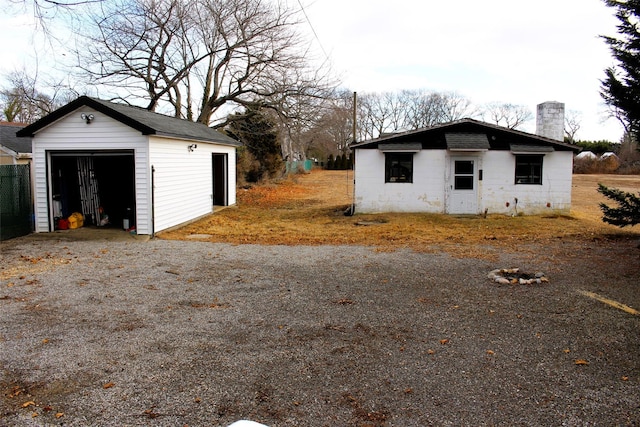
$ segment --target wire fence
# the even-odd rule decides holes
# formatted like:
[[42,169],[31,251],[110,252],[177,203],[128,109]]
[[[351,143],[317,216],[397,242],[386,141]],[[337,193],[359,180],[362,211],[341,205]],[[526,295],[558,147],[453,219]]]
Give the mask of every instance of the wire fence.
[[31,177],[29,165],[0,165],[0,240],[4,240],[28,234],[32,231],[33,223],[33,216],[31,188]]

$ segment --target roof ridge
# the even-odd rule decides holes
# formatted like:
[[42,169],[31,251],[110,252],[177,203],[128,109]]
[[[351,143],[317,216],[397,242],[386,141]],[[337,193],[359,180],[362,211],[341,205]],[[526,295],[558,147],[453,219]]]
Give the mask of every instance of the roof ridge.
[[152,110],[146,108],[141,106],[112,101],[94,97],[87,96],[87,98],[100,103],[103,105],[110,107],[114,105],[126,108],[129,108],[139,110],[140,112],[159,115],[165,118],[175,119],[190,122],[196,124],[202,124],[202,123],[185,119],[185,118],[178,117],[162,113]]

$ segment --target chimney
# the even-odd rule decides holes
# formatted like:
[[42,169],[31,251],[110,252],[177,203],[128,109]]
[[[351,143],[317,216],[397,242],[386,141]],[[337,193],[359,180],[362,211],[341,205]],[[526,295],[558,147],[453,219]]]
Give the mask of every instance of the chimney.
[[552,101],[548,101],[537,105],[536,128],[536,134],[548,138],[560,141],[564,141],[564,114],[565,108],[564,103]]

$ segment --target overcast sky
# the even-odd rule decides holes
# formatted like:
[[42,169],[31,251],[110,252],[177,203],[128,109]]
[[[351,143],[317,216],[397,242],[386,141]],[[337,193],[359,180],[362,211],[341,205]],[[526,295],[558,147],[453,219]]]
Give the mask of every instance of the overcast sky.
[[[534,1],[494,0],[459,0],[455,1],[417,0],[300,0],[323,48],[348,89],[365,92],[423,88],[440,91],[456,91],[478,105],[494,101],[527,106],[535,114],[537,104],[546,101],[564,102],[566,109],[580,111],[582,115],[582,126],[576,137],[583,139],[605,139],[619,141],[623,130],[614,119],[602,122],[605,109],[599,94],[600,79],[604,76],[604,69],[613,64],[610,52],[599,35],[616,35],[616,21],[611,10],[600,0],[538,0]],[[536,123],[534,119],[524,130],[534,132]]]
[[[534,1],[494,0],[288,0],[296,6],[302,5],[310,23],[305,29],[314,41],[320,60],[328,59],[348,90],[360,92],[377,92],[407,89],[422,89],[457,92],[478,105],[494,101],[527,106],[534,114],[537,104],[546,101],[565,102],[566,109],[581,112],[581,128],[576,136],[580,139],[606,139],[618,141],[622,134],[621,126],[613,119],[603,122],[605,108],[599,95],[600,82],[605,68],[613,64],[610,52],[599,35],[616,35],[616,23],[612,9],[607,8],[601,0],[538,0]],[[32,11],[0,15],[0,39],[2,43],[0,62],[0,75],[21,68],[33,69],[37,57],[41,68],[51,67],[53,58],[63,59],[64,49],[51,49],[39,35],[34,36],[34,23]],[[523,130],[533,132],[536,124],[533,119]],[[3,11],[9,0],[0,0]]]

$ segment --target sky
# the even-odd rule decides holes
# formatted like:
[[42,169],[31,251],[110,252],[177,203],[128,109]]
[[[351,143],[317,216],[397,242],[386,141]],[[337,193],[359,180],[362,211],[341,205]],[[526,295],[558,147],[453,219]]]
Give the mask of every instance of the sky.
[[[495,102],[527,106],[534,115],[537,104],[547,101],[564,102],[566,110],[580,113],[581,126],[576,139],[620,141],[622,127],[613,119],[605,120],[606,109],[599,94],[600,81],[604,75],[604,69],[614,64],[610,51],[599,35],[617,35],[613,11],[600,0],[456,0],[289,0],[292,5],[304,9],[302,29],[311,41],[318,61],[329,63],[346,89],[358,92],[377,92],[420,89],[458,93],[478,105]],[[34,28],[33,10],[12,6],[12,12],[0,15],[0,76],[24,67],[46,72],[47,67],[54,68],[66,55],[64,48],[50,46]],[[534,133],[536,120],[532,120],[522,130]],[[58,29],[56,35],[64,42],[65,34]],[[3,10],[10,0],[0,0]]]
[[[604,69],[614,64],[609,49],[599,35],[617,36],[613,9],[607,8],[601,0],[467,0],[447,1],[437,0],[300,0],[320,48],[321,55],[326,55],[348,89],[358,92],[378,92],[408,89],[423,89],[459,93],[478,105],[495,102],[525,105],[534,115],[537,104],[547,101],[564,102],[566,110],[580,112],[581,128],[575,136],[579,139],[620,141],[622,127],[613,119],[604,121],[606,109],[599,94],[600,81],[604,75]],[[535,132],[535,119],[522,129],[529,132]]]

